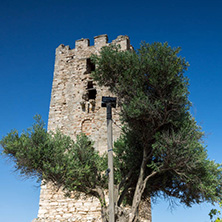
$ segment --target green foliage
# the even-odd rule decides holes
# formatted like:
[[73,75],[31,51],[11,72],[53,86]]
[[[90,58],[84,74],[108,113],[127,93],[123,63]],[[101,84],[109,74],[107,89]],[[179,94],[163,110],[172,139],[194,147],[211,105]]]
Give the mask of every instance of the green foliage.
[[107,167],[106,159],[104,156],[100,156],[97,151],[93,148],[93,144],[86,135],[82,134],[78,135],[75,143],[69,136],[64,136],[61,132],[51,133],[53,132],[48,133],[44,128],[44,124],[40,117],[36,116],[36,121],[32,128],[28,129],[27,132],[23,132],[19,137],[18,131],[13,131],[3,138],[0,142],[3,149],[3,154],[5,154],[15,162],[16,169],[23,175],[29,177],[37,177],[39,181],[43,180],[46,182],[53,182],[56,186],[61,187],[69,194],[75,190],[90,194],[94,194],[94,187],[99,186],[106,187],[106,177],[102,174]]
[[172,110],[171,116],[176,115],[176,108],[180,108],[178,105],[188,109],[190,104],[187,98],[188,93],[187,88],[188,83],[186,78],[183,75],[184,70],[186,70],[188,65],[185,60],[177,56],[179,49],[173,49],[166,44],[156,43],[151,45],[143,43],[137,52],[131,51],[119,51],[118,47],[113,46],[103,48],[100,57],[94,55],[92,58],[96,64],[97,68],[93,75],[93,78],[98,81],[100,85],[105,85],[118,96],[119,102],[123,108],[124,120],[129,122],[133,118],[139,118],[145,115],[143,113],[149,113],[150,117],[148,118],[155,118],[158,122],[165,112],[166,105]]
[[[115,159],[116,173],[116,180],[120,183],[121,180],[125,182],[121,189],[124,194],[132,199],[136,188],[139,177],[142,175],[142,181],[149,177],[143,194],[144,198],[148,195],[155,196],[162,194],[166,197],[175,197],[188,206],[194,203],[199,203],[203,201],[215,202],[221,200],[222,194],[222,174],[221,165],[209,160],[207,156],[207,152],[202,141],[203,133],[191,115],[189,111],[191,104],[188,98],[189,93],[188,88],[188,79],[183,75],[189,65],[185,60],[179,56],[180,48],[172,48],[166,43],[163,44],[159,43],[148,44],[144,42],[137,51],[120,51],[119,47],[113,46],[105,47],[101,50],[100,55],[93,55],[92,60],[96,65],[96,69],[92,76],[99,84],[108,87],[118,98],[118,102],[121,108],[121,119],[124,126],[124,131],[122,136],[115,145],[116,161]],[[142,163],[146,163],[146,167],[142,170]],[[152,173],[153,177],[149,178]]]
[[[209,214],[211,221],[212,222],[222,222],[221,213],[221,211],[216,209],[212,209]],[[220,203],[219,202],[220,209],[222,206],[222,204]]]
[[[119,201],[119,206],[123,200],[125,205],[126,204],[131,204],[132,200],[133,192],[135,188],[138,178],[138,176],[140,168],[142,155],[141,152],[141,145],[139,142],[131,132],[125,132],[125,134],[122,134],[120,138],[114,143],[114,169],[115,183],[120,185],[120,190],[121,190],[123,194]],[[131,191],[125,193],[124,190],[128,190],[130,187]]]
[[[116,46],[103,47],[99,55],[93,55],[92,59],[96,66],[96,71],[91,75],[100,85],[108,87],[118,98],[118,103],[121,109],[120,115],[123,126],[123,133],[115,144],[114,151],[115,183],[118,189],[118,206],[126,203],[131,204],[130,221],[136,221],[139,203],[143,198],[160,196],[177,198],[187,206],[204,201],[215,203],[222,200],[222,170],[221,165],[209,160],[202,138],[204,134],[191,115],[189,111],[191,104],[188,98],[188,80],[184,75],[189,63],[179,56],[180,48],[172,48],[166,43],[155,43],[151,44],[143,43],[138,51],[122,51]],[[68,194],[75,190],[96,196],[101,202],[103,216],[106,215],[105,209],[106,207],[103,189],[107,189],[107,178],[104,172],[107,167],[107,156],[100,156],[93,147],[93,143],[83,134],[79,135],[75,142],[69,137],[62,134],[58,131],[54,133],[47,133],[41,118],[37,116],[34,126],[20,135],[14,130],[0,141],[4,153],[15,162],[15,167],[22,175],[35,177],[46,182],[52,182],[59,187],[63,187]],[[217,215],[218,211],[212,210],[211,216]]]

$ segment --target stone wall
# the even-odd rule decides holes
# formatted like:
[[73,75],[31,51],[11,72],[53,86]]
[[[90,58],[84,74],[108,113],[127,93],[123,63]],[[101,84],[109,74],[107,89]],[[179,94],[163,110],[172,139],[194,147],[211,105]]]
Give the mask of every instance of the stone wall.
[[[101,100],[102,96],[108,96],[112,94],[104,87],[98,87],[97,85],[90,76],[91,69],[94,67],[90,60],[90,57],[92,53],[98,54],[102,46],[107,45],[107,35],[96,36],[95,39],[94,46],[89,46],[89,39],[76,40],[75,49],[70,49],[69,46],[60,45],[56,50],[56,55],[54,75],[51,98],[48,126],[48,130],[55,131],[57,127],[64,133],[71,136],[73,139],[82,131],[89,135],[95,142],[95,146],[100,152],[104,152],[106,149],[106,112],[104,108],[101,108]],[[115,41],[115,43],[119,43],[123,50],[129,49],[129,38],[125,36],[119,36]],[[113,113],[113,117],[114,121],[119,123],[118,108]],[[119,128],[114,126],[114,140],[118,137],[120,130]]]
[[[94,45],[90,46],[88,39],[82,39],[75,41],[75,49],[70,49],[69,46],[60,45],[56,50],[56,55],[52,90],[48,123],[48,131],[54,131],[58,129],[75,140],[76,136],[81,132],[87,133],[95,143],[95,148],[101,153],[105,152],[107,148],[107,137],[106,114],[106,109],[101,107],[101,102],[102,96],[112,96],[110,92],[105,87],[98,87],[89,74],[96,68],[90,61],[91,53],[98,54],[101,48],[109,44],[107,35],[101,35],[94,38]],[[97,199],[80,194],[79,198],[65,198],[62,190],[56,190],[51,184],[41,185],[40,201],[39,205],[38,220],[34,221],[54,222],[69,221],[101,221],[100,214],[100,205]],[[119,44],[122,50],[127,50],[132,49],[128,36],[119,36],[110,44]],[[113,124],[113,139],[116,140],[120,134],[120,128]],[[118,106],[113,112],[113,119],[116,124],[120,125],[118,110]]]

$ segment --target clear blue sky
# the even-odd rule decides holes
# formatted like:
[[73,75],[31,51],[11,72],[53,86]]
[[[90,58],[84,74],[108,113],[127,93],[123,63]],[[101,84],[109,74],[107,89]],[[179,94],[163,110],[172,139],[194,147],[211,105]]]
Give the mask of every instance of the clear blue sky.
[[[14,128],[21,132],[33,123],[33,116],[37,113],[42,115],[43,119],[47,122],[53,73],[55,48],[62,43],[73,48],[75,40],[82,38],[89,38],[93,43],[93,37],[102,34],[108,34],[110,41],[120,35],[128,35],[134,47],[138,48],[141,41],[151,42],[158,41],[163,42],[167,41],[173,47],[182,46],[181,55],[189,61],[190,67],[186,74],[190,79],[190,99],[193,103],[192,113],[207,135],[205,139],[208,148],[210,158],[222,163],[222,105],[221,101],[222,95],[221,85],[222,81],[222,0],[170,0],[166,1],[162,0],[151,1],[147,0],[98,1],[50,0],[0,0],[0,108],[0,138]],[[0,222],[29,222],[37,216],[39,196],[40,190],[34,180],[22,180],[18,175],[13,173],[13,164],[0,157]],[[166,201],[159,199],[153,207],[153,222],[167,221],[172,222],[205,222],[209,221],[208,213],[212,206],[205,204],[188,209],[180,206],[175,208],[171,213]]]

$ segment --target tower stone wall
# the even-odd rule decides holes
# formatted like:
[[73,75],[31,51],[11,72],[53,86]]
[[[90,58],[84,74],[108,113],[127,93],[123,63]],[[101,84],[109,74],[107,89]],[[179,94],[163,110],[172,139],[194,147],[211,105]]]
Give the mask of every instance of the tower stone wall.
[[[111,44],[115,44],[120,45],[121,50],[128,50],[132,49],[128,36],[119,36],[109,44],[107,35],[101,35],[94,38],[94,45],[90,46],[88,39],[80,39],[75,42],[75,48],[71,50],[69,46],[60,45],[56,50],[56,56],[50,106],[48,125],[48,131],[54,131],[58,129],[63,133],[75,140],[77,135],[82,132],[89,136],[95,143],[95,148],[101,153],[105,152],[107,148],[107,137],[106,114],[106,110],[101,107],[101,102],[102,96],[112,96],[106,87],[99,87],[89,74],[96,68],[89,58],[93,54],[99,54],[102,47]],[[66,198],[61,190],[57,190],[51,184],[41,185],[40,201],[39,204],[38,221],[50,222],[73,221],[101,221],[100,208],[100,204],[98,200],[92,197],[88,197],[83,194],[78,198]],[[120,128],[113,124],[113,130],[114,142],[120,134]],[[120,125],[118,110],[118,106],[113,113],[113,119],[116,124]]]

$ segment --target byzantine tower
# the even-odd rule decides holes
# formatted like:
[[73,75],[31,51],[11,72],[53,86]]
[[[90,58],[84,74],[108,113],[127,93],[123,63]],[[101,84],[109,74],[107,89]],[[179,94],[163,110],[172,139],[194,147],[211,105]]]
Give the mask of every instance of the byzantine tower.
[[[94,45],[90,47],[89,39],[80,39],[75,42],[75,48],[71,50],[69,46],[60,45],[56,50],[56,55],[53,82],[51,96],[50,108],[48,122],[48,131],[54,131],[58,129],[63,133],[70,136],[74,141],[79,133],[83,132],[91,138],[95,142],[94,146],[101,154],[107,150],[107,137],[106,110],[101,107],[101,102],[102,96],[112,96],[106,87],[99,87],[89,74],[96,68],[90,59],[91,54],[98,54],[102,47],[111,44],[120,45],[121,50],[133,50],[128,36],[119,36],[109,44],[107,35],[102,35],[94,37]],[[39,204],[38,219],[34,221],[46,222],[77,221],[85,222],[86,221],[101,221],[100,204],[96,198],[90,197],[80,194],[80,198],[66,198],[61,190],[58,190],[50,184],[46,184],[41,186],[40,200]],[[113,124],[113,140],[115,141],[120,134],[120,128]],[[113,119],[116,124],[120,125],[118,112],[119,107],[113,111]],[[143,217],[147,222],[151,222],[150,205],[148,210]]]

